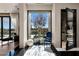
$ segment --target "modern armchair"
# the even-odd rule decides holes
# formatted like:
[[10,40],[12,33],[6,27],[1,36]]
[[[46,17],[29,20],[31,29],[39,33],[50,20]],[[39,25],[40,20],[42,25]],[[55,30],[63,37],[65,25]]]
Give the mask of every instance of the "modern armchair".
[[52,37],[52,33],[51,32],[47,32],[46,35],[47,36],[43,38],[45,38],[44,43],[45,44],[50,44],[51,42]]

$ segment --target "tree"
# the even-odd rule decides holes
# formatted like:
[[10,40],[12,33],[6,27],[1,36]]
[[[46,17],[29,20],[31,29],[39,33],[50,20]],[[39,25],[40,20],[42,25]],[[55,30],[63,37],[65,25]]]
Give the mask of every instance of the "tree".
[[33,23],[35,28],[36,28],[39,36],[42,34],[42,28],[45,26],[46,22],[46,17],[41,14],[39,15],[35,18]]

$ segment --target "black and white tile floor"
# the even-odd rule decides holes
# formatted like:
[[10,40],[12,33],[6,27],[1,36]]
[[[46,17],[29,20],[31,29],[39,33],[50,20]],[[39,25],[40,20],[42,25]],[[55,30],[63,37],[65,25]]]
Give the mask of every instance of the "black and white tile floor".
[[25,56],[55,56],[55,52],[54,54],[50,47],[50,45],[44,45],[46,46],[42,45],[34,45],[26,51],[24,55]]

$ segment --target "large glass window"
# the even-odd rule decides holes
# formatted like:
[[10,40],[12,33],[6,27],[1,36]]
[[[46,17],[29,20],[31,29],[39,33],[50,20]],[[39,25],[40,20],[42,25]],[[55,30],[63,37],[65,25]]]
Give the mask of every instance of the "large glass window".
[[51,23],[51,11],[28,11],[28,40],[29,38],[33,39],[33,40],[36,45],[37,42],[44,43],[45,39],[44,37],[46,37],[48,32],[51,32],[51,26],[52,28]]
[[3,17],[3,39],[6,38],[10,37],[9,36],[9,17]]
[[13,18],[9,16],[0,16],[0,41],[1,45],[14,41],[11,39],[14,39],[14,34],[15,36],[14,32],[15,34],[16,22],[16,18]]
[[11,36],[11,21],[10,16],[0,16],[0,39],[2,40],[8,38],[12,37]]

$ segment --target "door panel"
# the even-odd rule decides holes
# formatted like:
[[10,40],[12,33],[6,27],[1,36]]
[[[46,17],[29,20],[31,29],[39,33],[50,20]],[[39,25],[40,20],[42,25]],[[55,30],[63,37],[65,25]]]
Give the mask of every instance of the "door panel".
[[[61,10],[61,44],[63,49],[63,42],[66,50],[76,47],[76,9],[67,9],[69,8]],[[64,16],[63,17],[63,15],[64,15]],[[64,37],[64,38],[63,39],[63,37]]]

